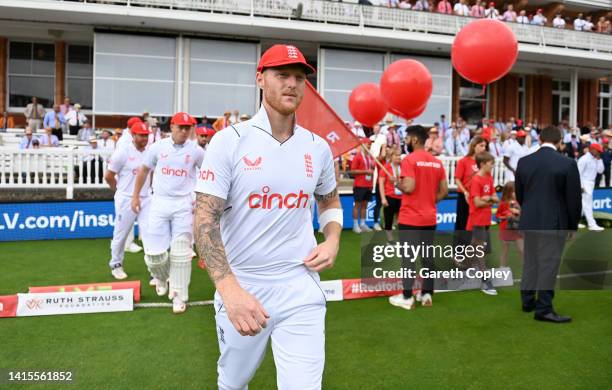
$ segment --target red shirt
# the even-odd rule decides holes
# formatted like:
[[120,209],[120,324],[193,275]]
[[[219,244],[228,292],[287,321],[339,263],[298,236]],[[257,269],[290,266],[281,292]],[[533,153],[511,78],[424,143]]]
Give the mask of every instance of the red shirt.
[[[466,156],[457,162],[455,173],[455,178],[460,180],[466,190],[470,191],[470,188],[472,177],[477,174],[478,170],[479,170],[475,161],[473,157]],[[463,192],[461,189],[457,188],[457,192]]]
[[439,187],[439,183],[447,177],[441,161],[422,149],[420,149],[410,154],[402,160],[400,177],[409,177],[414,178],[416,183],[414,191],[409,194],[403,193],[398,222],[401,224],[415,226],[435,226],[437,223],[436,195]]
[[[390,198],[401,199],[402,195],[396,194],[396,188],[394,184],[387,174],[386,174],[384,170],[380,169],[379,171],[380,177],[379,179],[384,179],[384,192],[386,197]],[[395,172],[391,163],[386,163],[384,166],[387,171],[391,173],[395,177],[399,180],[400,176],[400,165],[396,166],[396,170]]]
[[493,177],[490,175],[482,176],[478,174],[472,178],[470,187],[469,188],[469,215],[466,230],[472,230],[472,226],[487,226],[491,225],[492,209],[491,205],[484,207],[477,208],[474,204],[474,197],[481,197],[493,195],[495,191]]
[[[375,163],[370,155],[365,155],[363,151],[356,154],[351,163],[351,170],[373,170],[373,169]],[[373,185],[373,174],[365,175],[367,174],[354,174],[354,186],[352,187],[368,188],[372,189]]]

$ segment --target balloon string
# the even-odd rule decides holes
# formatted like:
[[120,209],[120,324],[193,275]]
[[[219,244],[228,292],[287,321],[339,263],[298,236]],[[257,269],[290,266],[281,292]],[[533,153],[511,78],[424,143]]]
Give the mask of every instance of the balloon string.
[[483,119],[486,115],[486,104],[487,100],[486,91],[486,84],[483,84],[482,87],[482,94],[484,97],[484,99],[482,105],[482,117]]

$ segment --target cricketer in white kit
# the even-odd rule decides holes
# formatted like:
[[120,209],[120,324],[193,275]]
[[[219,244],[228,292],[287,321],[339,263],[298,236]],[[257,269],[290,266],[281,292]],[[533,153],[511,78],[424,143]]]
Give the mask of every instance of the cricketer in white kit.
[[131,201],[134,190],[136,178],[143,161],[148,141],[149,129],[140,121],[133,125],[130,130],[132,134],[132,141],[128,144],[113,153],[108,163],[108,168],[105,174],[105,179],[115,193],[114,197],[115,213],[115,222],[111,244],[111,259],[109,263],[112,275],[117,279],[126,279],[127,275],[123,268],[123,264],[126,242],[136,220],[138,220],[140,235],[145,242],[148,228],[147,224],[151,198],[150,177],[146,179],[138,194],[140,205],[140,211],[134,212],[131,207]]
[[601,157],[601,153],[603,152],[603,148],[600,144],[592,143],[589,147],[589,151],[579,158],[577,163],[579,171],[582,191],[582,210],[588,225],[588,230],[599,231],[605,230],[604,228],[598,225],[593,215],[593,193],[597,174],[602,174],[604,170],[604,166]]
[[[245,389],[262,361],[268,344],[271,339],[277,374],[278,389],[320,389],[325,359],[325,325],[326,299],[319,283],[319,271],[333,266],[339,247],[342,219],[332,154],[329,145],[321,138],[296,124],[295,112],[303,97],[307,71],[314,71],[294,46],[276,45],[263,54],[258,67],[257,84],[263,91],[263,106],[251,120],[239,123],[218,132],[208,146],[205,159],[198,178],[195,220],[196,246],[217,289],[214,306],[220,352],[217,386],[221,389]],[[317,200],[325,241],[318,245],[314,236],[309,200],[312,195]]]
[[178,313],[185,312],[191,275],[191,269],[193,233],[193,194],[198,169],[201,165],[204,157],[204,150],[195,142],[188,139],[192,131],[194,120],[188,113],[176,113],[171,120],[172,136],[152,144],[148,149],[139,173],[132,198],[132,209],[137,210],[142,207],[137,193],[141,188],[148,173],[153,169],[153,193],[149,215],[148,239],[144,241],[145,251],[145,261],[157,284],[156,289],[158,295],[163,297],[168,291],[168,297],[173,300],[173,312]]

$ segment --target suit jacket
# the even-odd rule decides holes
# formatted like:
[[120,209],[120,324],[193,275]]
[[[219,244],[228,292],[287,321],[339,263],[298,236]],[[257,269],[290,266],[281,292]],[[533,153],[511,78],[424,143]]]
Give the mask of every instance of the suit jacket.
[[522,230],[576,230],[582,211],[580,178],[576,162],[562,155],[551,148],[544,146],[537,151],[520,159],[517,166],[515,188],[517,200],[522,208],[519,227]]
[[567,143],[565,143],[565,154],[569,157],[573,159],[577,158],[575,153],[577,152],[579,156],[580,155],[582,147],[582,143],[580,141],[576,141],[577,147],[573,148],[571,142]]
[[34,115],[39,120],[43,120],[45,114],[45,110],[42,104],[38,103],[35,107],[33,103],[29,103],[26,107],[24,111],[24,114],[27,119],[33,119]]

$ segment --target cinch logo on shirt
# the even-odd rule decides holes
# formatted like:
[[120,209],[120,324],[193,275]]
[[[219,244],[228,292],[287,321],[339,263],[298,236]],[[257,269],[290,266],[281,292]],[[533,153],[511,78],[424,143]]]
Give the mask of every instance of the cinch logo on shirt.
[[307,208],[308,206],[309,196],[302,190],[298,193],[289,193],[285,195],[278,193],[270,193],[270,188],[267,186],[263,186],[261,194],[251,194],[248,198],[248,206],[252,209],[280,209],[285,208],[289,209],[300,208]]
[[199,179],[205,181],[209,181],[207,180],[214,181],[215,181],[215,176],[213,171],[209,169],[208,169],[205,171],[201,170],[199,174]]
[[430,167],[437,168],[437,169],[441,168],[441,164],[436,162],[417,161],[416,164],[417,167]]
[[176,169],[167,167],[163,167],[161,171],[163,175],[179,177],[187,177],[189,172],[185,169]]

